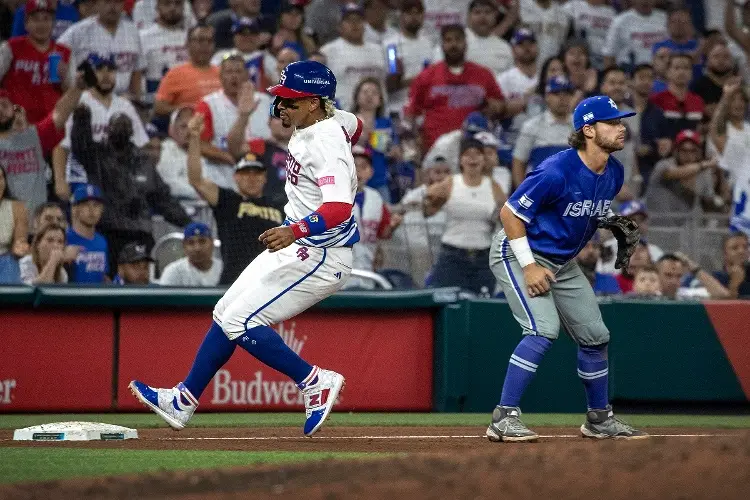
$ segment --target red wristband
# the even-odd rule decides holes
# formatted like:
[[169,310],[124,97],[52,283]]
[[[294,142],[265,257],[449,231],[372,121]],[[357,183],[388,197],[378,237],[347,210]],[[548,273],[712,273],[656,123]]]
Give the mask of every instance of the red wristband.
[[307,237],[310,233],[309,227],[305,221],[301,220],[289,226],[292,230],[296,239]]

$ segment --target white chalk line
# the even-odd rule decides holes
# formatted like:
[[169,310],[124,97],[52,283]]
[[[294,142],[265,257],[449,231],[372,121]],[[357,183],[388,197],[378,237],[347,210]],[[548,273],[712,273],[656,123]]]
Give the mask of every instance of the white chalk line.
[[[303,436],[250,436],[228,437],[170,437],[146,438],[146,440],[173,441],[231,441],[235,440],[242,441],[261,441],[310,440],[422,440],[445,439],[471,439],[482,438],[487,439],[485,435],[393,435],[389,436],[316,436],[311,438],[307,438]],[[712,437],[731,437],[735,434],[651,434],[650,437],[679,438]],[[572,435],[540,435],[540,439],[581,439],[581,434],[574,434]]]

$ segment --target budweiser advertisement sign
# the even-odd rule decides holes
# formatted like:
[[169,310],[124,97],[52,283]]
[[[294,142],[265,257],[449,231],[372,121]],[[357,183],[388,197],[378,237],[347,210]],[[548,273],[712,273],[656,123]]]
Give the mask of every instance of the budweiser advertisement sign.
[[[432,410],[433,327],[432,314],[427,311],[396,313],[359,313],[330,311],[322,312],[314,311],[274,326],[288,346],[309,362],[342,373],[347,379],[346,390],[341,394],[337,410]],[[183,380],[189,371],[198,348],[210,324],[210,316],[204,312],[123,312],[120,321],[118,408],[142,409],[126,388],[131,379],[138,379],[157,387],[170,387]],[[259,410],[294,410],[303,408],[302,396],[294,383],[285,376],[262,364],[241,348],[237,348],[231,360],[220,369],[200,398],[201,409],[230,411]]]
[[113,315],[106,312],[94,312],[3,310],[0,334],[3,343],[0,352],[0,412],[39,411],[100,411],[110,409],[112,404],[113,346]]

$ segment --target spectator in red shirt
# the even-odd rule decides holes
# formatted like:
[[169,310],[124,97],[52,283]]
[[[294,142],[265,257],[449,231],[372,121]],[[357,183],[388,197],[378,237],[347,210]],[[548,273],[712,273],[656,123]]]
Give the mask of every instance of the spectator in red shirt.
[[79,100],[84,86],[82,71],[76,76],[76,83],[69,88],[45,119],[31,126],[27,122],[23,108],[14,103],[8,91],[0,88],[0,164],[5,170],[7,184],[16,197],[26,203],[29,213],[33,213],[36,208],[47,200],[47,166],[44,159],[60,141],[64,137],[65,124]]
[[650,100],[663,111],[666,125],[670,138],[674,139],[679,131],[687,129],[697,131],[701,123],[705,109],[704,100],[697,94],[690,91],[688,87],[692,77],[693,67],[693,60],[690,55],[682,53],[673,53],[670,58],[667,69],[667,89],[653,95]]
[[467,44],[463,27],[459,25],[446,25],[441,28],[441,36],[444,61],[432,65],[424,70],[415,78],[410,87],[408,101],[404,109],[405,117],[414,121],[420,116],[425,115],[422,134],[423,140],[422,148],[426,151],[440,135],[460,128],[467,115],[474,111],[482,111],[489,116],[498,117],[504,113],[505,109],[504,97],[492,73],[485,67],[465,60]]
[[[46,117],[54,107],[63,92],[61,83],[66,77],[68,64],[70,57],[70,49],[65,46],[57,44],[52,38],[56,4],[55,0],[28,0],[25,5],[25,28],[29,34],[12,38],[0,46],[0,74],[1,86],[8,91],[13,102],[24,108],[29,123],[37,123]],[[53,53],[60,57],[56,75],[49,75],[49,60]]]

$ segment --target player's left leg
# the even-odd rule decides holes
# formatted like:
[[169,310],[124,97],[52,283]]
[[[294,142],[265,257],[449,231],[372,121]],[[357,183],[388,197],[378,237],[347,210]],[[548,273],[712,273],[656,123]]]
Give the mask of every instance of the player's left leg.
[[606,438],[637,439],[648,437],[646,433],[635,429],[616,418],[609,403],[608,384],[608,354],[609,332],[603,321],[596,297],[586,277],[575,262],[570,262],[559,270],[556,276],[556,282],[551,285],[555,304],[559,312],[561,321],[565,329],[578,345],[577,372],[585,387],[588,408],[586,421],[581,427],[582,436],[602,439]]
[[227,362],[238,345],[265,364],[289,376],[305,394],[304,398],[307,411],[305,434],[310,435],[317,431],[329,413],[344,382],[341,375],[309,364],[287,346],[270,325],[289,319],[338,290],[345,282],[351,271],[351,248],[324,249],[303,247],[295,244],[276,253],[264,252],[250,264],[217,304],[214,311],[214,321],[198,351],[192,368],[184,382],[171,389],[156,389],[137,381],[131,382],[131,389],[136,397],[158,414],[175,429],[182,429],[194,412],[199,398],[216,372]]
[[312,248],[294,244],[278,252],[266,254],[265,265],[232,301],[223,301],[217,304],[214,315],[228,337],[263,363],[290,377],[303,392],[306,410],[305,435],[310,436],[318,430],[329,414],[344,383],[344,377],[338,373],[310,365],[284,343],[270,326],[293,317],[339,290],[350,276],[352,263],[352,250],[348,248]]

